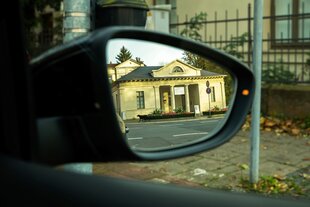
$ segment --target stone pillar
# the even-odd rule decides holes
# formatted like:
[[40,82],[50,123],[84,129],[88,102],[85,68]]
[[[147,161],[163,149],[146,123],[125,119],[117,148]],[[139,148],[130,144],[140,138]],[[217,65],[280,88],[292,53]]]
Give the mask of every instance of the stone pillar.
[[159,86],[153,86],[154,92],[154,101],[155,107],[154,105],[155,109],[161,109],[160,102],[160,95]]
[[174,89],[174,85],[171,85],[170,87],[170,91],[171,103],[172,111],[176,110],[175,109],[175,100]]
[[125,106],[124,93],[124,88],[120,88],[118,93],[119,103],[119,110],[121,114],[120,114],[121,116],[124,112],[125,113],[126,110],[124,106]]
[[190,108],[189,93],[189,89],[188,88],[189,84],[185,84],[184,88],[185,86],[185,102],[186,106],[185,104],[185,110],[186,112],[190,112]]

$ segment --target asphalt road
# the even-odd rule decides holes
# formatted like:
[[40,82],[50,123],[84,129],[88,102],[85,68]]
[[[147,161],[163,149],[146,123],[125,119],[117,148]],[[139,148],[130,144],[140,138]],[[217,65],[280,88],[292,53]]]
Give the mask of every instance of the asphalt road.
[[134,148],[152,149],[157,148],[164,148],[171,147],[203,139],[207,138],[210,133],[215,130],[216,126],[220,123],[221,118],[212,118],[208,119],[200,119],[186,120],[146,122],[129,123],[125,124],[129,127],[129,133],[126,135],[130,145]]

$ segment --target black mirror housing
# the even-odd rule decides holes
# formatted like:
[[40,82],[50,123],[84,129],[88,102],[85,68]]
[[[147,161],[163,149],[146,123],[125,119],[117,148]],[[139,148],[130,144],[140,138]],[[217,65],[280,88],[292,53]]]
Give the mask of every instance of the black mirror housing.
[[[221,51],[181,37],[142,29],[137,27],[108,27],[93,32],[89,35],[55,49],[35,59],[31,62],[35,95],[35,106],[37,113],[37,120],[61,117],[78,124],[83,130],[83,134],[75,137],[71,134],[66,133],[60,140],[65,140],[67,144],[74,146],[68,159],[60,160],[47,159],[40,159],[40,152],[37,156],[39,161],[53,163],[83,161],[88,162],[122,160],[156,160],[169,159],[192,154],[215,148],[226,142],[234,136],[242,126],[253,102],[255,82],[253,73],[247,66],[237,59]],[[134,151],[128,147],[119,127],[111,93],[111,85],[107,74],[106,49],[109,40],[117,38],[125,38],[155,42],[186,50],[207,58],[229,69],[234,79],[234,97],[232,101],[231,108],[225,122],[218,131],[205,141],[172,149],[152,151]],[[45,133],[40,133],[37,141],[38,149],[46,142],[53,144],[51,138],[47,138]],[[50,151],[50,158],[58,152]],[[66,127],[66,132],[71,130]],[[62,145],[61,141],[57,145]],[[41,132],[47,131],[40,129]],[[44,151],[49,149],[40,149]],[[57,133],[52,131],[49,133]],[[80,153],[83,151],[88,153]]]

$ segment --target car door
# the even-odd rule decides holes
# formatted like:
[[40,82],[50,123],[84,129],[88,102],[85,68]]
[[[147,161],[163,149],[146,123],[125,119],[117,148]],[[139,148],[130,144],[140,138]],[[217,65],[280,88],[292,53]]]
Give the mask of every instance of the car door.
[[[96,150],[83,135],[85,125],[90,131],[100,129],[103,125],[94,126],[92,119],[85,115],[87,123],[75,117],[69,122],[68,117],[60,119],[46,119],[38,120],[38,112],[42,115],[45,110],[39,111],[35,107],[35,91],[32,87],[33,78],[29,70],[23,40],[22,19],[20,19],[20,1],[8,1],[5,9],[1,14],[0,40],[1,52],[0,60],[1,66],[1,88],[0,92],[1,98],[1,123],[0,132],[1,148],[0,163],[1,197],[0,202],[2,206],[18,206],[22,205],[41,206],[204,206],[208,205],[217,206],[231,206],[232,204],[240,206],[305,206],[309,203],[273,199],[259,196],[240,194],[231,192],[209,191],[184,187],[165,185],[101,176],[78,174],[55,169],[53,162],[59,163],[124,160],[141,160],[154,155],[147,153],[143,153],[138,156],[132,153],[120,138],[116,141],[110,140],[104,143],[112,143],[108,146],[100,146],[105,150],[103,158],[102,150],[98,155]],[[111,112],[104,120],[110,120],[113,124],[107,124],[113,136],[121,137],[120,129],[114,112],[113,105],[106,105]],[[40,140],[40,136],[49,136],[51,133],[53,136],[47,145],[41,145],[44,140]],[[58,61],[59,56],[45,56],[49,62]],[[164,152],[161,157],[175,157],[183,155],[174,152],[167,156]],[[62,48],[57,55],[71,54],[66,48]],[[73,111],[73,116],[85,111],[78,107]],[[43,155],[37,152],[43,149],[48,153]],[[57,157],[59,160],[41,159],[44,158]],[[233,116],[230,121],[238,120],[239,117]],[[44,127],[45,131],[40,131],[39,126]],[[53,110],[47,113],[55,113],[60,111]],[[218,132],[230,131],[223,128]],[[67,115],[69,111],[61,111]],[[98,146],[103,142],[97,141]],[[100,132],[105,135],[107,131]],[[60,118],[63,114],[57,114]],[[84,149],[83,145],[88,145]]]

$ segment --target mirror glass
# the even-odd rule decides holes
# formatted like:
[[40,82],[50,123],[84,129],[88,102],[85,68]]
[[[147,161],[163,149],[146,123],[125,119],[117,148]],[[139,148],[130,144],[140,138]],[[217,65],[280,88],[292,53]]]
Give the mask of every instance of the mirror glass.
[[132,39],[113,39],[108,42],[107,51],[108,76],[112,86],[112,92],[116,111],[122,118],[127,128],[126,138],[131,148],[142,151],[152,151],[178,147],[207,139],[220,128],[225,121],[225,114],[229,114],[230,104],[234,93],[233,88],[233,78],[226,68],[206,58],[185,50],[157,43]]

